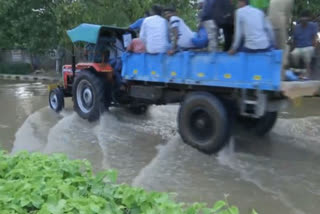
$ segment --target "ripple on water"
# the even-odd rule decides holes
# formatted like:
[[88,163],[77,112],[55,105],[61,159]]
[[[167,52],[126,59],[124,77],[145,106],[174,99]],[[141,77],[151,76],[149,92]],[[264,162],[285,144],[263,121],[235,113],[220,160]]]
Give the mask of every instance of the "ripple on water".
[[298,146],[311,150],[316,150],[319,154],[320,152],[320,117],[305,117],[307,118],[291,119],[281,119],[277,122],[276,126],[273,131],[273,133],[283,137],[287,137],[293,139],[292,142],[297,146]]

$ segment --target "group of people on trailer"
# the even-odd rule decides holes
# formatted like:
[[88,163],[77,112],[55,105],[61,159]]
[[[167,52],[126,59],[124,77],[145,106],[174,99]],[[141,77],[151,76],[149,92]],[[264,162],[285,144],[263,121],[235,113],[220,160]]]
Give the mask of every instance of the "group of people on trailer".
[[[228,51],[231,55],[239,51],[252,52],[257,52],[268,51],[275,46],[275,40],[273,30],[269,21],[262,11],[249,5],[248,0],[238,0],[238,8],[234,14],[232,1],[228,0],[198,0],[199,10],[200,8],[199,19],[199,25],[198,32],[194,33],[187,25],[182,18],[178,16],[174,7],[168,7],[163,9],[156,4],[152,7],[150,16],[142,19],[130,26],[131,29],[140,31],[140,37],[134,40],[132,45],[127,50],[137,52],[145,52],[153,54],[166,52],[171,55],[180,50],[193,49],[198,49],[211,52],[218,50],[218,35],[219,29],[222,29],[225,37],[224,51]],[[235,34],[233,28],[233,23],[235,23]],[[135,49],[136,45],[139,48]]]
[[[140,19],[131,25],[129,29],[139,31],[139,37],[133,40],[127,48],[127,51],[137,53],[149,53],[153,54],[162,53],[166,53],[172,55],[179,51],[188,50],[196,50],[212,52],[218,50],[218,33],[223,31],[224,39],[224,45],[223,50],[232,55],[238,52],[246,52],[253,53],[266,52],[275,49],[285,49],[284,47],[287,42],[287,33],[282,33],[283,35],[277,31],[277,26],[273,26],[266,15],[263,11],[251,5],[249,0],[238,0],[238,9],[234,10],[232,0],[198,0],[199,11],[199,26],[197,32],[193,32],[181,17],[179,17],[175,8],[171,7],[162,8],[161,6],[157,5],[152,6],[150,13],[146,13],[146,17]],[[293,33],[294,45],[294,49],[291,53],[293,62],[297,62],[304,61],[307,72],[301,77],[308,78],[310,74],[311,62],[314,52],[318,29],[316,24],[308,21],[309,13],[306,11],[301,13],[302,17],[300,23],[296,25]],[[280,2],[289,2],[293,0],[272,0],[276,6],[278,1],[279,8],[273,8],[274,11],[281,10],[282,6]],[[288,27],[280,26],[287,28],[279,31],[285,31]]]

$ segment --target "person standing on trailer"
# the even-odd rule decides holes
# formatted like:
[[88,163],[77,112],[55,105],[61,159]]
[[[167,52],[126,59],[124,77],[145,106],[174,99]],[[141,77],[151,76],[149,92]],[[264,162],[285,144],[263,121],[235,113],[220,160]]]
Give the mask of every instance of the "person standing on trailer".
[[215,2],[213,6],[213,16],[218,28],[223,30],[224,40],[224,45],[223,49],[224,51],[228,51],[231,47],[233,39],[234,33],[234,8],[232,0],[215,0]]
[[288,36],[288,29],[290,25],[291,15],[292,17],[292,12],[294,4],[294,0],[271,0],[269,6],[269,10],[268,15],[273,27],[275,33],[276,41],[276,47],[283,50],[287,48]]
[[203,8],[200,16],[200,20],[205,27],[209,37],[209,49],[214,46],[217,47],[217,34],[219,29],[222,29],[223,31],[225,41],[224,46],[224,51],[228,51],[231,46],[234,32],[233,17],[234,8],[231,0],[204,0],[206,1],[199,0],[198,2],[201,6],[203,3]]
[[212,51],[216,51],[217,47],[217,26],[213,16],[213,6],[215,2],[215,0],[205,0],[203,3],[203,7],[200,16],[200,25],[202,25],[205,29],[208,35],[208,44],[207,51],[212,52]]
[[288,36],[288,31],[290,24],[293,9],[294,5],[294,0],[270,0],[268,16],[272,24],[275,35],[276,47],[284,51],[283,56],[282,80],[283,79],[285,79],[285,71],[288,64],[289,55]]
[[200,20],[201,20],[201,12],[203,8],[204,4],[204,0],[198,0],[197,3],[198,8],[199,12],[198,14],[198,18],[200,22],[198,28],[198,30],[194,35],[192,39],[192,43],[196,49],[201,50],[205,50],[208,46],[208,34],[206,30]]

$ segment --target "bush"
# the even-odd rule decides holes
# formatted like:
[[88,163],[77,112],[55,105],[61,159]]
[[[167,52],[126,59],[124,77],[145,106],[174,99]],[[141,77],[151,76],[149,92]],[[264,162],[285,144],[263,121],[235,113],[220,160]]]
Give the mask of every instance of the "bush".
[[30,64],[26,63],[0,63],[0,74],[13,74],[26,75],[32,73],[32,66]]
[[220,201],[215,204],[213,208],[207,208],[206,205],[197,203],[192,205],[186,205],[177,203],[171,198],[169,194],[153,192],[147,192],[139,188],[134,188],[124,184],[116,184],[117,173],[113,170],[98,173],[94,176],[90,164],[86,161],[72,161],[61,155],[46,156],[38,153],[30,154],[24,152],[14,156],[10,156],[0,151],[0,209],[2,214],[20,213],[43,214],[81,213],[88,214],[95,213],[99,214],[103,213],[108,214],[195,214],[199,213],[208,214],[212,213],[221,214],[235,214],[239,213],[238,209],[224,201]]

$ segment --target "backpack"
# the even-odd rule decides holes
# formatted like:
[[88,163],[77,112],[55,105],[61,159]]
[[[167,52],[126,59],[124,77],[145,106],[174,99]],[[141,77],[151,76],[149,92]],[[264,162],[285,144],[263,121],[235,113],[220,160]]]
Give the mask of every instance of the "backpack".
[[232,1],[233,0],[215,0],[212,11],[213,15],[213,18],[218,26],[228,24],[233,24],[234,22],[234,7]]

